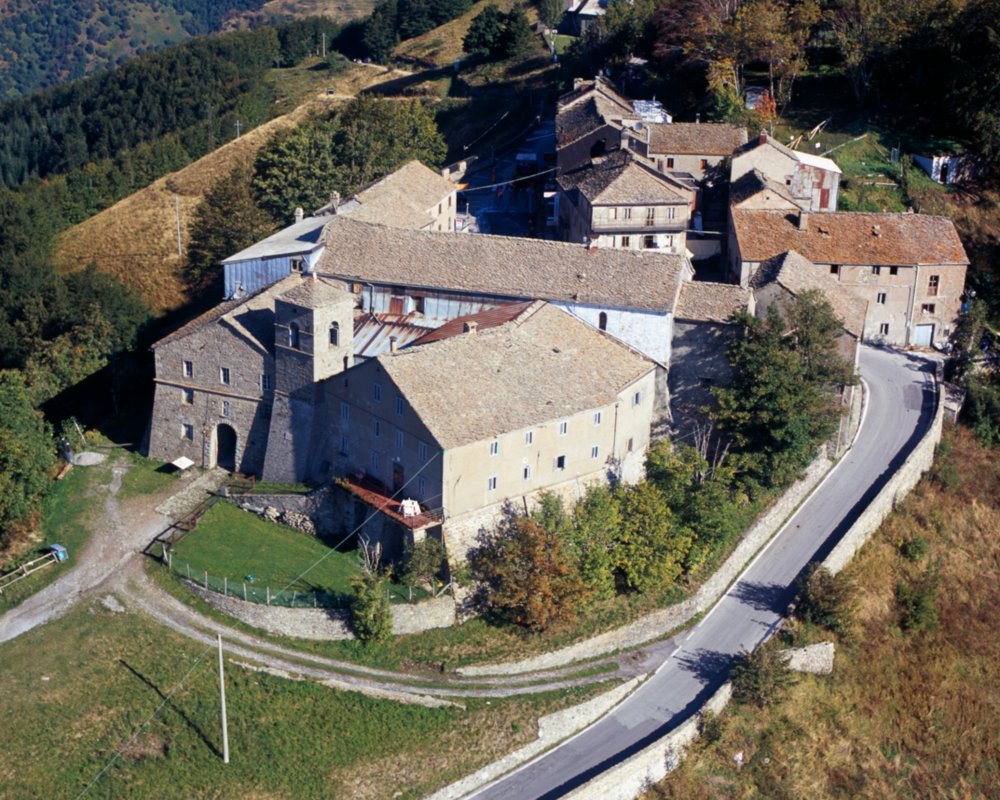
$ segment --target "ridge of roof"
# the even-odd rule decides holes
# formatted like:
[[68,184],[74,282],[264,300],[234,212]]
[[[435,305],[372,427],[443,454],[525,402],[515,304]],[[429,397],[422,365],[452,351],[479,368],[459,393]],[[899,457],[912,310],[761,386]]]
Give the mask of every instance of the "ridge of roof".
[[559,176],[556,182],[565,190],[577,189],[593,203],[662,203],[666,202],[689,203],[691,198],[691,191],[685,186],[636,159],[628,150],[616,150],[602,160],[586,164]]
[[643,123],[643,129],[649,129],[649,153],[654,154],[666,153],[682,155],[731,155],[741,146],[747,142],[747,131],[745,127],[728,123],[704,123],[674,122],[672,123]]
[[677,320],[685,320],[724,323],[728,323],[735,312],[746,309],[750,298],[750,290],[739,285],[704,281],[686,281],[682,283],[676,314]]

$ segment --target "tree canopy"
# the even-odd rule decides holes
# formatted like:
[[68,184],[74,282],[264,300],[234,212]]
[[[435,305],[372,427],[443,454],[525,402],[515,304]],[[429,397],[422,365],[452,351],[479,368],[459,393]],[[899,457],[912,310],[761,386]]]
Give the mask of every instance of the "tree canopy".
[[21,375],[13,370],[1,370],[0,375],[0,539],[7,526],[30,515],[49,482],[48,472],[55,460],[54,446],[51,429],[40,412],[33,407],[28,389]]

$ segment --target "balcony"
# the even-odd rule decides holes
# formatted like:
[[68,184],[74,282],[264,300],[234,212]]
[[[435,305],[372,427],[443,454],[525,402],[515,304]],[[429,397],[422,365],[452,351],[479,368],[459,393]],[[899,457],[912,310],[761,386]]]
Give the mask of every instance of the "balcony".
[[334,479],[335,483],[374,509],[412,530],[416,530],[441,524],[443,520],[443,510],[425,508],[422,504],[418,514],[404,515],[401,503],[402,498],[398,499],[391,497],[388,488],[383,483],[368,476],[350,476]]
[[685,232],[688,227],[688,219],[671,220],[665,219],[656,219],[650,225],[645,217],[636,219],[600,220],[592,221],[591,230],[598,234],[652,234],[659,233],[676,235]]

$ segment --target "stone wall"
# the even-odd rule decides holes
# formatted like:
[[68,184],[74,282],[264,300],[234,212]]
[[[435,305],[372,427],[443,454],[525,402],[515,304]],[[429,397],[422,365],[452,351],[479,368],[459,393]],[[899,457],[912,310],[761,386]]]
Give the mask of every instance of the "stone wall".
[[943,385],[939,383],[935,416],[930,429],[902,465],[842,538],[822,564],[833,573],[839,572],[868,540],[895,507],[916,485],[922,476],[933,464],[935,450],[942,436],[944,410]]
[[331,488],[325,487],[308,494],[266,494],[230,495],[228,499],[240,508],[304,532],[325,537],[338,534],[342,529],[342,522],[330,498]]
[[[345,609],[295,608],[257,604],[209,591],[191,582],[185,582],[191,591],[221,611],[247,624],[275,635],[314,640],[334,640],[355,638],[349,626],[349,611]],[[415,633],[436,628],[452,626],[455,621],[455,600],[448,595],[435,599],[413,604],[395,604],[391,607],[393,616],[393,634],[398,635]]]

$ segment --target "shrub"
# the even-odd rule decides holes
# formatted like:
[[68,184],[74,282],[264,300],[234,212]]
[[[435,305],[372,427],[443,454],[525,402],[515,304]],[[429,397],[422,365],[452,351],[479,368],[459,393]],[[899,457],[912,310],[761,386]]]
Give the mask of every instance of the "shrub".
[[409,587],[417,587],[421,585],[425,585],[433,589],[435,579],[442,569],[445,559],[445,549],[441,542],[432,538],[426,538],[421,541],[406,547],[405,562],[401,575],[402,582]]
[[840,634],[848,632],[852,625],[854,617],[853,608],[853,588],[843,574],[834,575],[816,562],[809,566],[799,582],[799,596],[795,614],[805,622],[820,625]]
[[785,688],[794,681],[794,675],[787,670],[776,640],[771,640],[751,652],[744,651],[732,669],[731,676],[734,701],[744,704],[752,704],[762,708],[771,705],[779,699]]
[[930,566],[914,581],[901,580],[897,586],[896,598],[900,614],[900,625],[904,630],[919,631],[929,631],[937,628],[939,616],[937,601],[937,594],[940,583],[940,566],[936,564]]
[[899,550],[902,556],[909,561],[914,562],[919,561],[927,554],[929,547],[926,539],[918,534],[905,538],[899,545]]
[[392,615],[389,600],[385,590],[385,576],[373,573],[365,573],[356,577],[352,582],[354,593],[351,604],[351,625],[359,640],[366,643],[387,641],[392,633]]

